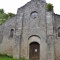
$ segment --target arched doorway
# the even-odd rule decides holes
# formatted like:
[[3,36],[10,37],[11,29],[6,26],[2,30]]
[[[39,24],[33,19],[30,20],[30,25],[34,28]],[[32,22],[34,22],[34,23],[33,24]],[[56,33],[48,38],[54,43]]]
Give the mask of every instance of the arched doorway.
[[39,43],[35,42],[31,42],[33,43],[30,43],[29,48],[29,58],[32,60],[39,60],[40,58],[40,47]]

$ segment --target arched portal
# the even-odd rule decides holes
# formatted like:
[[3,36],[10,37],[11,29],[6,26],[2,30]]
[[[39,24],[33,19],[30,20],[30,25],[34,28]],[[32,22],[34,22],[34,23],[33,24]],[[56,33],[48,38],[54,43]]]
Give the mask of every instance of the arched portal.
[[30,42],[29,49],[29,58],[32,60],[39,60],[40,58],[40,44],[36,42],[32,42],[31,44]]

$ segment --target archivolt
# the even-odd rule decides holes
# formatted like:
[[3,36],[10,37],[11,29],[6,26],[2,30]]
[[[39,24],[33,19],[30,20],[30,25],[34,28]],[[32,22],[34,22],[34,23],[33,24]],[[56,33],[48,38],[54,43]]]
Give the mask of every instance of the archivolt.
[[36,35],[33,35],[28,38],[29,44],[33,42],[36,42],[40,44],[41,42],[41,38],[40,37]]

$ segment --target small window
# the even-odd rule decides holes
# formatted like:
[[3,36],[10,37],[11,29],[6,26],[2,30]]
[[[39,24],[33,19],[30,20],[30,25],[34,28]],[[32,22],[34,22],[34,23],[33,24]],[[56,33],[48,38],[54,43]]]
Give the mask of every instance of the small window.
[[60,26],[58,29],[58,37],[60,37]]
[[3,33],[4,32],[0,31],[0,43],[2,43],[3,37]]
[[14,29],[11,29],[10,32],[10,37],[13,37]]
[[31,17],[34,19],[38,17],[38,12],[34,11],[31,13]]

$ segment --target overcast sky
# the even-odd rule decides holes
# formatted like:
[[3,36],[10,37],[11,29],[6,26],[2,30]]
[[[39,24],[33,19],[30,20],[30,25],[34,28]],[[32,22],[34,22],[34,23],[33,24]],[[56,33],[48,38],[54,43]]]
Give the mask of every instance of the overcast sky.
[[[0,0],[0,9],[3,8],[4,9],[6,13],[11,12],[16,14],[18,8],[24,5],[31,0]],[[60,0],[46,0],[47,3],[52,3],[54,7],[54,11],[56,14],[60,14]]]

